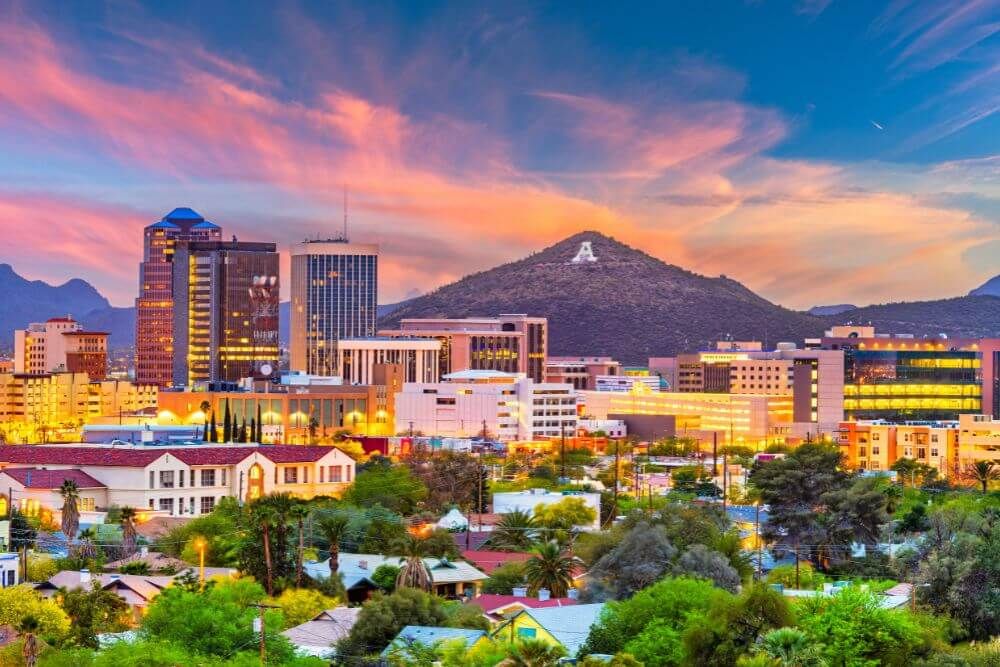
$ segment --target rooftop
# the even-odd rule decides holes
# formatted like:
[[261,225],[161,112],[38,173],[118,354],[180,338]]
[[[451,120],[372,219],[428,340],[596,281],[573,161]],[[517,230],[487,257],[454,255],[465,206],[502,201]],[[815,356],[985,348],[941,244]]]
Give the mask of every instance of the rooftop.
[[163,220],[168,221],[180,220],[187,221],[200,221],[204,220],[203,216],[192,209],[187,207],[179,207],[174,209],[163,218]]
[[26,488],[35,489],[57,489],[61,487],[64,481],[73,481],[79,489],[107,488],[104,484],[83,471],[70,469],[62,470],[54,470],[34,468],[4,468],[0,472],[16,480]]
[[467,648],[486,636],[486,631],[460,628],[455,628],[407,625],[403,628],[386,649],[381,653],[384,657],[396,646],[404,647],[417,643],[428,647],[432,647],[439,642],[460,639],[464,640]]
[[526,596],[504,595],[484,594],[473,599],[471,603],[480,607],[488,614],[517,604],[527,608],[537,609],[553,607],[573,606],[579,604],[578,600],[571,598],[551,598],[544,600],[534,597]]
[[13,445],[0,448],[0,464],[64,465],[110,467],[144,467],[163,456],[170,455],[187,465],[233,465],[257,453],[275,463],[315,462],[331,452],[340,451],[336,447],[281,445],[242,446],[209,446],[199,445],[185,448],[169,447],[161,449],[147,448],[124,448],[46,445]]

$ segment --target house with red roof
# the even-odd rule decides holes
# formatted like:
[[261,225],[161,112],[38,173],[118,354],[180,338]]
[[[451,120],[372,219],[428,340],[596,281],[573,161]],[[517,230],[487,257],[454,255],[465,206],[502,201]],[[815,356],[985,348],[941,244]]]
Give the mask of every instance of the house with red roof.
[[[490,619],[496,622],[500,622],[525,609],[537,609],[575,605],[579,603],[576,590],[571,591],[572,597],[558,598],[550,597],[547,590],[542,589],[537,596],[483,594],[473,599],[471,603],[479,606]],[[517,592],[524,593],[520,588]]]
[[490,575],[498,568],[503,565],[509,563],[525,563],[532,555],[526,552],[514,552],[479,550],[463,550],[461,553],[463,559],[471,563],[479,569]]
[[64,479],[72,479],[80,490],[81,509],[100,511],[111,506],[126,506],[147,510],[146,516],[189,517],[209,513],[223,497],[235,497],[246,501],[276,492],[286,492],[301,498],[341,495],[354,479],[355,461],[336,447],[322,446],[260,445],[190,446],[186,447],[79,445],[0,446],[0,514],[5,514],[11,500],[27,514],[50,512],[55,518],[63,504],[58,491]]

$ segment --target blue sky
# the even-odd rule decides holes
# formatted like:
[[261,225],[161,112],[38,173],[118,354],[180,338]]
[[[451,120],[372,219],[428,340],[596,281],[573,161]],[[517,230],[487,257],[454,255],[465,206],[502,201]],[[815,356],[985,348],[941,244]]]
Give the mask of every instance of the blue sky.
[[681,266],[711,275],[725,273],[774,301],[794,307],[845,301],[863,303],[957,295],[998,273],[1000,182],[1000,6],[996,0],[876,3],[811,0],[794,2],[555,3],[19,3],[0,10],[0,67],[10,74],[0,84],[0,258],[30,277],[54,281],[83,276],[122,306],[134,298],[141,227],[179,205],[191,206],[239,236],[287,244],[340,225],[342,188],[351,191],[352,236],[384,246],[382,299],[388,302],[523,255],[582,229],[597,229]]

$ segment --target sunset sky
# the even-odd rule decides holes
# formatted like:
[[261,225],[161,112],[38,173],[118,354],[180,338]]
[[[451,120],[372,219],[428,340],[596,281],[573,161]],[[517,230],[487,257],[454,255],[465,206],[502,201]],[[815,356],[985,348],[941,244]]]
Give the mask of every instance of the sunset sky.
[[142,228],[177,206],[190,206],[245,240],[292,242],[340,231],[343,186],[350,190],[351,239],[382,243],[380,299],[388,303],[526,254],[580,230],[597,229],[674,264],[709,275],[725,273],[772,300],[790,307],[944,297],[963,294],[1000,270],[1000,5],[997,0],[859,2],[846,0],[502,3],[263,2],[0,2],[0,259],[28,278],[57,282],[84,277],[118,305],[131,305],[137,290]]

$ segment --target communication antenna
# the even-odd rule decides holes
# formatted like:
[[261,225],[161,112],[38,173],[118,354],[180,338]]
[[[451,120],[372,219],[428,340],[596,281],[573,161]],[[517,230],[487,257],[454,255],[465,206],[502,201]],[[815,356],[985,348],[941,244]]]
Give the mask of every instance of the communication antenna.
[[343,236],[345,243],[348,239],[348,193],[346,183],[343,187]]

